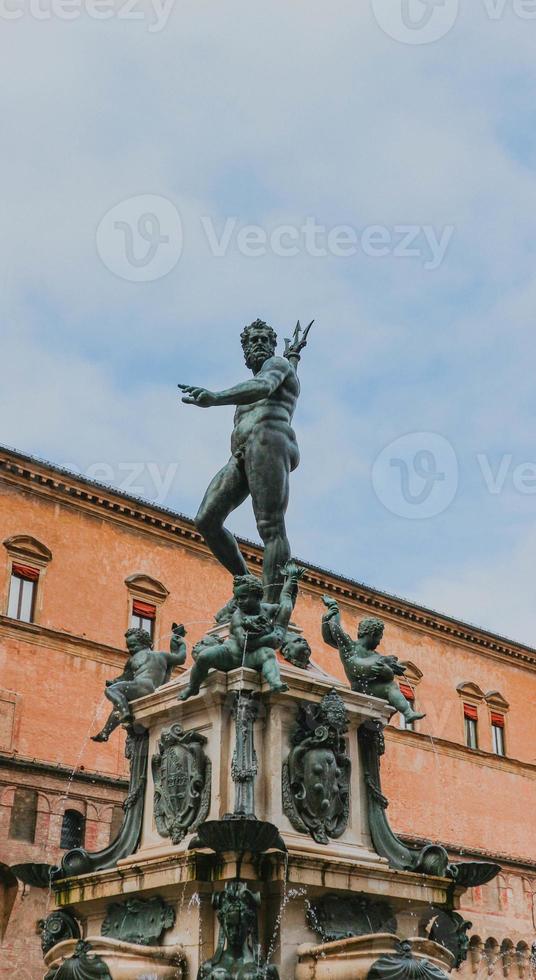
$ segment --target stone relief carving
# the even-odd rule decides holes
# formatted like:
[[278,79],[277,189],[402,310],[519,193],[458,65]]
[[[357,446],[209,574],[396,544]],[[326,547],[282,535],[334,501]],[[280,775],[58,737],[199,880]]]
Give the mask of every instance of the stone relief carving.
[[66,909],[60,909],[52,912],[44,919],[38,920],[38,925],[41,932],[41,947],[44,955],[57,944],[65,940],[81,938],[81,932],[79,924],[70,911]]
[[299,705],[297,721],[292,735],[293,747],[283,765],[282,776],[283,809],[295,829],[311,835],[318,843],[327,844],[330,838],[339,838],[347,827],[349,812],[349,789],[351,764],[347,754],[344,736],[348,726],[344,703],[333,688],[318,704]]
[[124,903],[113,903],[108,907],[106,916],[102,924],[101,932],[103,936],[141,945],[153,946],[158,944],[163,932],[173,926],[175,921],[175,913],[173,908],[160,897],[154,897],[148,900],[132,899]]
[[185,731],[178,723],[163,731],[159,739],[157,752],[152,756],[152,769],[154,784],[154,813],[157,830],[162,837],[169,837],[173,844],[179,844],[188,833],[194,830],[205,820],[209,810],[211,787],[211,763],[203,750],[207,742],[206,737],[195,731]]
[[390,904],[384,900],[377,900],[364,894],[350,894],[328,893],[316,900],[312,900],[308,903],[307,918],[308,924],[320,937],[322,942],[329,942],[336,940],[375,933],[396,933],[397,922]]

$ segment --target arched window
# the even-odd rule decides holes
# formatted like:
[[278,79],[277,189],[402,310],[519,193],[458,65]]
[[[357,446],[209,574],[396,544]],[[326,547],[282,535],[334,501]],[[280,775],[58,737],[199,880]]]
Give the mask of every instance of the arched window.
[[502,961],[503,972],[505,976],[508,976],[512,964],[514,949],[513,942],[507,938],[502,941],[500,949],[500,954]]
[[499,945],[497,941],[494,937],[489,937],[484,944],[484,957],[487,965],[488,973],[492,973],[496,964],[499,954]]
[[67,850],[76,847],[82,846],[84,842],[85,820],[83,814],[76,810],[69,809],[64,812],[61,830],[60,847]]
[[517,943],[515,952],[516,960],[519,976],[523,977],[528,969],[530,962],[530,952],[527,942],[521,941]]
[[476,974],[482,955],[482,946],[483,946],[481,938],[477,935],[473,935],[469,941],[468,956],[472,968],[472,972]]

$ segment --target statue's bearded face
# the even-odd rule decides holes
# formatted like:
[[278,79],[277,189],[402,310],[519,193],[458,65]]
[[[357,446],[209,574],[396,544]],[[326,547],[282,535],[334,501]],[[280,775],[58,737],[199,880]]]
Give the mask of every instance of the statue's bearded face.
[[273,339],[273,333],[268,326],[260,327],[252,327],[249,331],[243,346],[246,363],[247,367],[256,372],[260,369],[266,360],[274,354],[276,345]]

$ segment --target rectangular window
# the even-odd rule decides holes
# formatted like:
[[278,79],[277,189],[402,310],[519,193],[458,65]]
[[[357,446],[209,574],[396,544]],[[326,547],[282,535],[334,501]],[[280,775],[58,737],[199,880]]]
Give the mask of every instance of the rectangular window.
[[500,756],[505,756],[504,725],[504,716],[498,713],[492,712],[491,716],[492,736],[493,752]]
[[35,599],[39,574],[38,570],[28,566],[13,564],[11,574],[7,616],[25,622],[33,622]]
[[156,608],[154,605],[137,600],[134,600],[133,603],[131,619],[131,627],[145,629],[153,640],[154,637],[154,624],[156,616]]
[[[410,685],[401,682],[399,685],[401,692],[409,702],[414,709],[415,694]],[[406,720],[404,716],[400,713],[399,718],[400,728],[403,730],[415,731],[415,722]]]
[[477,709],[474,705],[464,704],[465,738],[466,745],[472,749],[478,749],[478,716]]
[[15,791],[13,805],[11,811],[9,829],[9,838],[34,843],[37,812],[37,792],[31,789],[17,788]]

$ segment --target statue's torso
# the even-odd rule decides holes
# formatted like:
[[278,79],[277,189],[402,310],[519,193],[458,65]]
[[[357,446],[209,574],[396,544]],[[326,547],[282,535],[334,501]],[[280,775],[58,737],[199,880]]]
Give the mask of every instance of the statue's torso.
[[163,682],[167,668],[165,654],[153,651],[149,648],[144,650],[139,651],[130,658],[130,666],[136,681],[152,681],[157,687]]
[[[263,433],[267,432],[271,429],[286,434],[291,442],[295,444],[295,436],[291,423],[300,389],[296,372],[292,368],[276,390],[269,396],[252,404],[237,407],[234,418],[234,427],[231,440],[231,449],[234,455],[243,452],[249,439],[253,434],[256,440],[262,438]],[[271,357],[271,361],[284,359]],[[284,362],[287,367],[289,362]]]
[[344,664],[346,673],[349,680],[359,682],[370,680],[370,668],[379,664],[384,666],[384,657],[375,651],[371,651],[361,646],[360,642],[355,642],[352,651],[345,659]]

